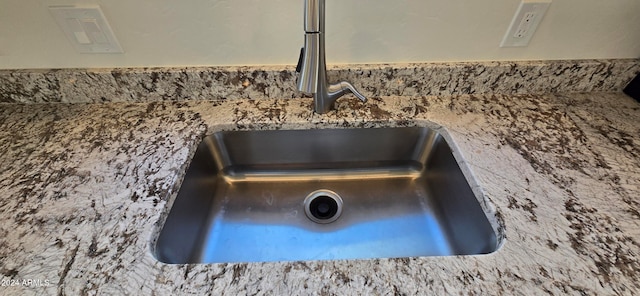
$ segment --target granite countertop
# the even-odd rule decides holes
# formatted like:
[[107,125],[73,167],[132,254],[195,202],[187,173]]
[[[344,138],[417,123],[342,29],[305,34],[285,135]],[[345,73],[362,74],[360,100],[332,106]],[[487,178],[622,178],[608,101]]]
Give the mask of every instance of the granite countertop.
[[[374,98],[364,104],[350,97],[339,100],[335,111],[323,116],[312,113],[311,99],[283,99],[82,104],[2,104],[0,108],[0,220],[0,294],[21,295],[65,294],[96,295],[131,294],[137,295],[222,294],[334,295],[353,294],[377,295],[458,294],[606,294],[631,295],[640,293],[640,142],[640,104],[620,93],[589,92],[568,94],[509,95],[389,96]],[[495,212],[503,244],[499,250],[491,255],[363,260],[223,264],[168,265],[155,261],[150,249],[174,196],[187,162],[202,136],[220,130],[245,129],[285,129],[342,127],[409,126],[434,125],[450,136],[480,187],[473,188],[488,201],[485,207]]]

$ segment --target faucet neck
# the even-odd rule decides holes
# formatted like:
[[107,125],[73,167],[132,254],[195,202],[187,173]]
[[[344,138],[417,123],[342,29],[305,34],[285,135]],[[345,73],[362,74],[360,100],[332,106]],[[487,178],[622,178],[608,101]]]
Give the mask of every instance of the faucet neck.
[[298,81],[298,90],[308,94],[313,94],[314,98],[314,111],[321,114],[329,112],[336,100],[347,93],[352,93],[365,103],[366,98],[361,94],[349,83],[344,81],[334,84],[329,84],[327,80],[325,52],[325,0],[305,0],[305,7],[304,18],[305,40],[298,67],[300,74]]
[[325,33],[325,0],[306,0],[304,7],[304,29],[306,33]]
[[324,102],[323,97],[318,100],[318,96],[323,96],[327,89],[326,72],[325,45],[324,39],[325,19],[325,0],[306,0],[304,6],[304,45],[300,62],[300,74],[298,82],[298,90],[308,94],[313,94],[316,102],[320,101]]

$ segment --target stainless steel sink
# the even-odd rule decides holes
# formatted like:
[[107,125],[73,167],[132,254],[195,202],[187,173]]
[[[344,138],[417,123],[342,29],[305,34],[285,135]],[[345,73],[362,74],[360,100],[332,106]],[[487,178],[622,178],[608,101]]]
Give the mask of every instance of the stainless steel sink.
[[155,245],[155,258],[166,263],[207,263],[350,259],[485,254],[497,250],[496,235],[443,137],[429,128],[412,127],[406,128],[246,131],[219,132],[205,138],[199,146]]

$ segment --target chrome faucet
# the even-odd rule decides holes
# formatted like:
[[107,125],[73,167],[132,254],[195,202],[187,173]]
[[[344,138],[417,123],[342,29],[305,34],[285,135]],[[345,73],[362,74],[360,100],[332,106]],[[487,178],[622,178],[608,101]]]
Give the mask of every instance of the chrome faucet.
[[329,112],[332,108],[334,103],[337,99],[350,92],[352,93],[363,102],[367,101],[366,97],[359,93],[353,85],[345,81],[334,84],[328,84],[326,74],[325,45],[325,0],[304,0],[304,20],[305,38],[304,47],[301,51],[300,57],[296,71],[300,73],[297,86],[299,91],[303,92],[309,95],[313,94],[314,98],[314,112],[321,114]]

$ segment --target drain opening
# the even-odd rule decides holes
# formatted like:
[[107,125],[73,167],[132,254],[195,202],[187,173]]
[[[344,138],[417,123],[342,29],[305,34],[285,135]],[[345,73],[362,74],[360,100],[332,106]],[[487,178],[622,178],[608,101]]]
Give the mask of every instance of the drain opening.
[[305,199],[304,203],[306,216],[314,222],[323,224],[330,223],[338,219],[342,211],[342,207],[343,203],[341,197],[334,192],[329,190],[318,190],[309,194]]

